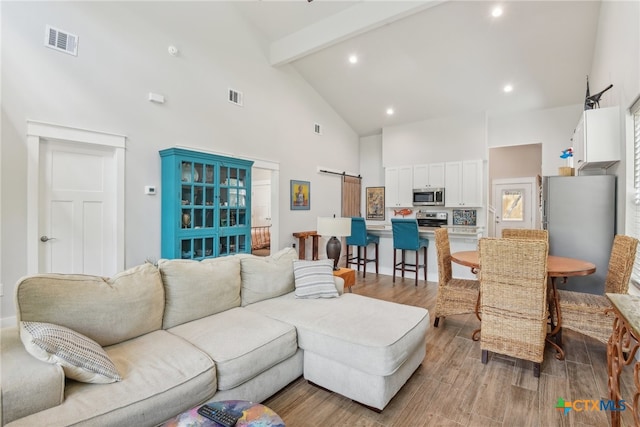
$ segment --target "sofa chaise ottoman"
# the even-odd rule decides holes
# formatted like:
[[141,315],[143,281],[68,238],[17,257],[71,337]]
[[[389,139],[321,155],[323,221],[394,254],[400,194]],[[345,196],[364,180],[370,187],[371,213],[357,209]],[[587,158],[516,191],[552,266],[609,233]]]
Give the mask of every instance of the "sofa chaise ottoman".
[[255,303],[245,308],[296,326],[298,345],[304,352],[304,377],[311,382],[343,395],[372,408],[383,409],[421,363],[424,359],[426,348],[426,332],[429,326],[429,313],[425,309],[374,299],[346,292],[338,299],[298,299],[292,294]]

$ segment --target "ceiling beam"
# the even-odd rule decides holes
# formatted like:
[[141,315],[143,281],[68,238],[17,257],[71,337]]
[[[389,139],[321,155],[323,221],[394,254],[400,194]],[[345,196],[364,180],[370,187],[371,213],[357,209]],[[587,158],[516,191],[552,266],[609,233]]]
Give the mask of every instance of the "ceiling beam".
[[275,66],[285,64],[296,60],[304,56],[363,33],[390,23],[441,3],[447,0],[430,0],[426,1],[363,1],[358,4],[273,42],[270,46],[270,63]]

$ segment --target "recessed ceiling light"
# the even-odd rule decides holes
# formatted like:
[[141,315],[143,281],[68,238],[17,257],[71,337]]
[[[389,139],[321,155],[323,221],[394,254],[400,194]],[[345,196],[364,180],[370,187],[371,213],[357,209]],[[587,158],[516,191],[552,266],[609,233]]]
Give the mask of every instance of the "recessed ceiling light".
[[510,84],[508,84],[503,87],[503,91],[506,93],[509,93],[513,91],[513,86]]
[[389,115],[393,115],[394,113],[394,109],[390,107],[388,109],[387,107],[386,114]]
[[351,64],[356,64],[358,62],[358,58],[355,54],[351,54],[348,59]]
[[493,17],[499,17],[503,14],[503,10],[500,6],[496,6],[492,11],[492,13],[491,13]]

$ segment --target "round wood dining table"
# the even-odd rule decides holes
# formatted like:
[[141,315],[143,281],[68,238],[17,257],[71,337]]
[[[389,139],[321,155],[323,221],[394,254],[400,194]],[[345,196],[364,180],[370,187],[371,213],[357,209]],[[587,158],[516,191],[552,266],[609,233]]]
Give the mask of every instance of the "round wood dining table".
[[[552,255],[548,255],[547,262],[547,270],[551,285],[549,288],[549,300],[554,302],[550,310],[555,310],[557,324],[553,325],[553,318],[551,318],[551,331],[548,336],[547,340],[557,351],[556,357],[561,360],[564,359],[564,351],[561,345],[561,331],[562,315],[560,309],[559,298],[556,286],[555,279],[580,276],[586,276],[595,273],[596,267],[593,263],[583,260]],[[451,261],[470,268],[475,275],[480,269],[479,255],[478,251],[459,251],[451,254]],[[476,330],[473,335],[475,340],[479,330]],[[555,337],[555,341],[551,341],[550,337]],[[479,312],[475,314],[480,318]],[[479,309],[479,300],[477,306]]]
[[[577,259],[552,255],[548,255],[547,262],[548,277],[565,277],[584,276],[592,274],[596,271],[596,267],[593,263]],[[479,255],[478,251],[463,251],[451,253],[452,262],[469,267],[473,269],[479,269],[480,265],[479,260]]]

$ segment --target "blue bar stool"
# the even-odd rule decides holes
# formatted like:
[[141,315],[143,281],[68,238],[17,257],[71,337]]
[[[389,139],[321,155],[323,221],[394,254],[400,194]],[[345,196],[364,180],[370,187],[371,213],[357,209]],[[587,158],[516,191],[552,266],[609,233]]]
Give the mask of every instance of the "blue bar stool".
[[[419,237],[418,224],[417,219],[401,219],[391,218],[392,227],[394,251],[393,268],[393,281],[395,284],[395,274],[396,270],[402,271],[402,277],[405,278],[405,271],[416,272],[415,283],[417,287],[419,269],[423,267],[425,283],[427,280],[427,252],[429,243],[428,239]],[[406,262],[405,253],[408,250],[415,251],[416,255],[415,264]],[[397,250],[401,250],[401,262],[396,263],[396,256]],[[419,264],[419,255],[420,249],[423,249],[423,264]]]
[[[376,275],[378,272],[378,262],[379,236],[372,235],[367,233],[364,217],[352,217],[351,228],[351,235],[346,239],[347,251],[347,259],[346,266],[348,267],[352,264],[356,264],[359,272],[360,270],[360,266],[363,266],[363,277],[366,277],[366,265],[370,262],[375,262]],[[375,257],[368,259],[367,256],[367,246],[374,243],[375,247]],[[357,246],[357,255],[351,255],[350,246]],[[361,258],[361,248],[364,248],[364,256]]]

